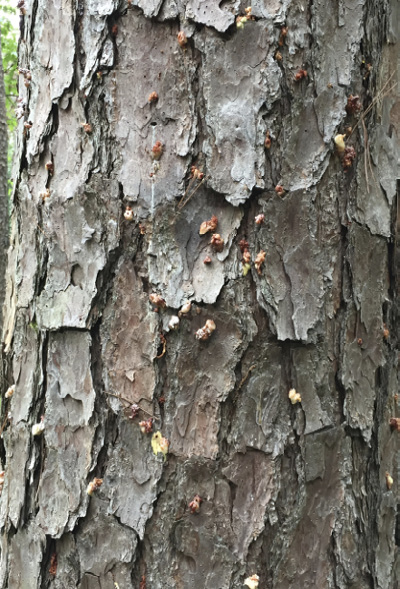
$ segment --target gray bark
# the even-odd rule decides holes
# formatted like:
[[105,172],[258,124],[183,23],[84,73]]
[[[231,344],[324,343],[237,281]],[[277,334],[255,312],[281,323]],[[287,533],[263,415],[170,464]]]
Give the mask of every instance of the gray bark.
[[[2,403],[6,426],[3,433],[5,481],[0,503],[1,545],[0,588],[107,589],[156,588],[237,589],[252,574],[260,575],[259,589],[324,588],[390,589],[400,580],[396,537],[398,432],[391,430],[388,419],[397,417],[398,291],[397,205],[399,96],[399,8],[395,0],[252,2],[253,19],[237,30],[234,19],[246,6],[237,0],[220,3],[197,0],[134,0],[127,6],[114,0],[63,5],[46,1],[27,3],[19,65],[32,73],[30,86],[19,85],[27,109],[19,124],[5,320],[3,334],[7,380],[17,386],[11,400]],[[347,172],[334,148],[333,138],[361,118],[344,111],[349,94],[359,95],[364,111],[381,94],[347,141],[358,154]],[[150,415],[170,444],[166,460],[152,452],[150,435],[142,434],[137,423]],[[225,247],[217,254],[209,244],[210,234],[199,236],[200,223],[216,215]],[[190,183],[187,206],[178,205],[188,186],[192,164],[204,171],[207,179]],[[250,272],[244,277],[239,241],[246,237],[252,259]],[[187,299],[194,303],[175,332],[167,327]],[[208,341],[198,341],[193,334],[211,318],[217,326]],[[139,417],[130,421],[124,402],[113,395],[141,405]],[[162,296],[167,307],[155,313],[148,299],[153,292]],[[155,141],[163,142],[163,154],[157,163],[150,158]],[[90,497],[85,489],[96,476],[104,482]],[[204,500],[194,515],[187,506],[197,493]],[[253,262],[261,249],[267,253],[259,275]],[[43,436],[33,438],[31,429],[44,416]],[[287,394],[294,387],[301,395],[301,403],[291,404]],[[176,42],[180,29],[189,37],[186,49]],[[133,207],[134,222],[124,220],[125,206]],[[289,27],[282,47],[279,43],[282,25]],[[308,70],[305,79],[294,80],[300,67]],[[256,226],[254,216],[264,212],[265,222]],[[273,140],[270,149],[263,147],[267,131]],[[385,473],[392,475],[395,484],[388,490]],[[155,90],[159,101],[149,104],[148,95]],[[23,133],[24,120],[32,121],[32,129]],[[282,184],[283,196],[273,189]]]
[[3,314],[2,310],[5,294],[5,275],[7,264],[8,234],[8,169],[7,152],[8,138],[7,127],[6,104],[3,66],[1,46],[1,32],[0,34],[0,225],[1,229],[0,240],[0,325],[2,325]]

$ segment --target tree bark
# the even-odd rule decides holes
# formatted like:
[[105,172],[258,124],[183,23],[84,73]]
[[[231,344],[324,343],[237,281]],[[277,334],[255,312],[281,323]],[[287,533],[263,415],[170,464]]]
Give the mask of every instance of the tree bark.
[[[260,575],[259,589],[317,588],[396,588],[400,577],[396,538],[398,433],[388,422],[397,416],[398,273],[397,206],[399,95],[399,7],[395,0],[252,2],[252,17],[237,29],[234,17],[245,15],[245,5],[236,0],[220,3],[202,0],[146,0],[61,3],[45,0],[26,4],[19,66],[31,72],[20,76],[20,94],[26,106],[18,127],[17,159],[3,337],[7,387],[15,382],[14,396],[4,401],[3,462],[5,481],[0,504],[1,544],[0,587],[76,589],[239,588],[250,575]],[[152,450],[152,434],[142,434],[138,422],[150,418],[170,443],[166,458]],[[342,133],[356,156],[348,170],[332,139]],[[174,331],[167,325],[189,299],[193,305]],[[204,341],[194,336],[211,319],[216,329]],[[349,95],[359,96],[361,112],[345,112]],[[217,229],[199,236],[200,225],[216,215]],[[225,244],[219,253],[210,244],[212,232],[220,234]],[[163,298],[157,313],[148,298],[152,293]],[[86,488],[96,477],[104,481],[90,496]],[[302,400],[292,405],[287,393],[294,387]],[[45,430],[41,436],[31,435],[42,416]],[[139,416],[130,419],[132,403],[140,404]],[[206,177],[189,179],[193,165]],[[258,269],[254,263],[262,250],[267,256]],[[199,511],[187,505],[199,494]]]
[[2,325],[3,315],[2,309],[5,296],[5,276],[7,264],[8,234],[8,170],[7,149],[8,141],[7,124],[6,101],[4,79],[1,44],[1,32],[0,35],[0,225],[2,229],[0,240],[0,249],[1,253],[0,260],[0,325]]

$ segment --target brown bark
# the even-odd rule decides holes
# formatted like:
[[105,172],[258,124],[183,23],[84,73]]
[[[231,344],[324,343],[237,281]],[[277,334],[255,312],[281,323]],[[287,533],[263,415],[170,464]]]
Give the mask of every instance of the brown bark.
[[[234,18],[246,14],[240,2],[133,0],[127,6],[112,0],[61,5],[46,0],[27,6],[19,66],[31,70],[31,85],[19,87],[32,128],[25,134],[21,118],[17,139],[18,173],[15,183],[4,332],[4,358],[15,393],[2,409],[12,414],[3,434],[5,479],[0,506],[2,532],[0,586],[25,589],[37,587],[93,589],[162,588],[239,588],[252,573],[260,575],[259,589],[320,588],[388,589],[397,586],[399,577],[396,539],[398,432],[388,424],[397,414],[397,160],[399,24],[397,3],[377,1],[252,2],[252,18],[237,29]],[[167,458],[152,451],[151,434],[142,434],[138,423],[150,418],[170,443]],[[344,141],[356,151],[355,160],[346,172],[332,139],[351,125],[355,132]],[[345,114],[349,95],[360,96],[361,113]],[[167,326],[188,299],[193,305],[173,329]],[[199,235],[200,225],[214,216],[212,231]],[[31,433],[43,416],[45,429],[41,437]],[[302,401],[292,405],[287,394],[294,387]],[[129,419],[132,403],[140,405],[139,416]],[[86,487],[96,477],[95,490],[88,496]],[[395,479],[389,490],[385,472]]]

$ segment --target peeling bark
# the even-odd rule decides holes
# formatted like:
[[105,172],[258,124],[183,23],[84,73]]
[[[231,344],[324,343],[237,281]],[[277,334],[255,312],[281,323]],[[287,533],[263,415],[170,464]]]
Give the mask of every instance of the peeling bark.
[[[260,588],[392,589],[400,582],[397,527],[398,433],[389,427],[389,418],[397,417],[398,303],[398,242],[399,13],[395,1],[252,2],[252,17],[238,30],[234,19],[244,15],[244,3],[189,0],[54,2],[26,2],[19,65],[32,71],[31,85],[19,87],[26,113],[19,123],[3,333],[4,391],[15,382],[15,395],[1,403],[4,423],[1,457],[6,476],[0,502],[1,547],[0,588],[137,589],[145,578],[147,588],[239,588],[252,573],[260,576]],[[345,142],[357,151],[354,163],[346,172],[332,141],[350,125],[354,130]],[[166,460],[138,425],[150,418],[169,443]],[[211,243],[212,232],[200,235],[200,225],[215,215],[224,245],[220,252]],[[345,108],[349,94],[360,95],[362,114],[348,115]],[[156,310],[148,298],[152,293],[166,301]],[[244,275],[242,257],[247,248],[252,262]],[[195,338],[210,319],[217,329]],[[287,395],[295,387],[302,401],[293,405]],[[86,489],[94,478],[103,479],[91,496]],[[192,165],[205,174],[203,179],[190,177]],[[31,435],[43,415],[43,435]],[[184,48],[176,41],[179,30],[188,38]],[[259,269],[253,264],[262,251],[267,257]],[[393,488],[387,486],[385,472],[394,478]],[[199,511],[188,506],[199,495]],[[179,313],[188,300],[190,311]]]
[[0,275],[0,325],[2,325],[3,317],[2,307],[5,299],[5,274],[7,265],[6,254],[9,245],[8,236],[8,172],[7,151],[8,139],[7,124],[6,101],[2,56],[1,45],[1,34],[0,37],[0,155],[0,215],[1,231],[0,244],[1,252]]

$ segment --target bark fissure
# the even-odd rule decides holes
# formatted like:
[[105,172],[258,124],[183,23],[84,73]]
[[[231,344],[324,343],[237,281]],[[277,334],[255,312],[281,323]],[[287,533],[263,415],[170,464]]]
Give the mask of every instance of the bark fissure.
[[[7,375],[17,389],[3,411],[13,415],[3,435],[5,480],[0,506],[2,537],[0,587],[137,588],[144,578],[149,588],[239,589],[246,577],[258,573],[261,588],[316,587],[331,589],[390,589],[398,580],[396,431],[390,430],[389,419],[397,416],[397,239],[398,175],[395,159],[398,98],[392,90],[363,115],[392,72],[399,26],[386,15],[396,4],[373,1],[335,3],[313,0],[305,4],[252,2],[252,18],[238,28],[234,20],[245,13],[240,2],[104,1],[58,7],[47,2],[27,7],[25,43],[20,44],[21,65],[32,69],[31,87],[19,86],[27,110],[19,124],[4,338]],[[215,214],[225,247],[218,253],[198,228]],[[345,143],[357,152],[347,172],[332,138],[345,133]],[[151,444],[155,430],[170,441],[166,460]],[[244,277],[240,239],[248,240],[252,270]],[[206,341],[198,341],[194,334],[212,319],[217,327]],[[359,95],[362,112],[345,113],[349,94]],[[173,330],[168,324],[189,299],[193,305]],[[43,438],[33,439],[30,430],[45,415]],[[155,313],[148,297],[159,294],[167,305]],[[154,416],[153,432],[142,433],[138,423]],[[85,491],[95,476],[104,482],[90,497]],[[253,262],[261,250],[267,255],[258,272]],[[287,393],[294,387],[302,399],[292,405]],[[176,41],[179,30],[188,37],[186,47]],[[138,417],[130,418],[133,404],[140,404]],[[56,552],[57,574],[48,573]],[[39,195],[47,187],[51,193],[43,204]],[[33,127],[24,133],[23,124],[31,116]],[[191,178],[195,165],[204,180]],[[22,566],[27,552],[33,555],[28,566]],[[386,472],[396,479],[392,490]],[[51,159],[55,171],[44,168]]]

